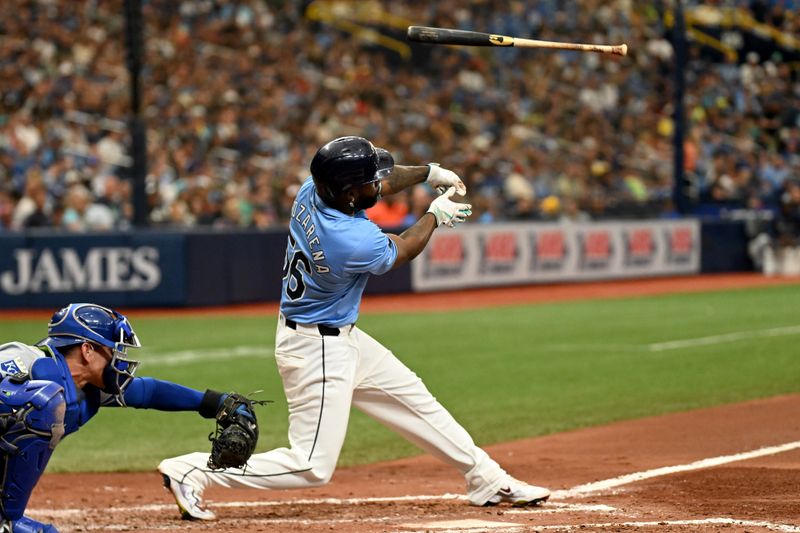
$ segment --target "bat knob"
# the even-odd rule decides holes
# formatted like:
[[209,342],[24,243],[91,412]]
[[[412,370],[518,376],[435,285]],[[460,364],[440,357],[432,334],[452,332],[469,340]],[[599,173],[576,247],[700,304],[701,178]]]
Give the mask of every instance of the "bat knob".
[[622,44],[620,47],[620,55],[623,56],[627,56],[628,48],[627,44]]

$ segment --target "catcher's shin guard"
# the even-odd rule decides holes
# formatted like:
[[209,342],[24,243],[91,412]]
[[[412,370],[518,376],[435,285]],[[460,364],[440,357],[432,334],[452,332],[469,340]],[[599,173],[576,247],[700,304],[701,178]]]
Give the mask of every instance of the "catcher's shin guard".
[[12,532],[43,531],[55,531],[55,529],[20,529],[28,519],[22,519],[31,493],[44,470],[54,450],[64,433],[65,400],[62,387],[53,381],[35,380],[19,383],[4,378],[0,383],[0,516],[14,523]]

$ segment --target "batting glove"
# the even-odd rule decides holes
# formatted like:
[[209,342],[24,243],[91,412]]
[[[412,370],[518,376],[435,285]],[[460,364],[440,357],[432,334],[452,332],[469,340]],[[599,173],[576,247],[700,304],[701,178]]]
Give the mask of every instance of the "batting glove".
[[445,193],[435,199],[431,204],[427,212],[434,215],[437,223],[437,227],[443,224],[454,227],[456,223],[463,222],[466,218],[472,214],[471,208],[471,204],[456,203],[450,200],[456,190],[455,187],[450,187]]
[[461,196],[465,195],[467,190],[463,182],[455,172],[441,167],[438,163],[428,163],[429,171],[426,181],[431,187],[437,190],[440,194],[450,187],[455,187],[456,192]]

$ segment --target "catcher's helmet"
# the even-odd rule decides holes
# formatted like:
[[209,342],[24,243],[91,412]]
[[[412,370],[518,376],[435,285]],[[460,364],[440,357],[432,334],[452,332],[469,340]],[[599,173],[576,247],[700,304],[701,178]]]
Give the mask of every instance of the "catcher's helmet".
[[311,173],[318,193],[323,199],[332,200],[352,187],[367,184],[382,179],[390,173],[394,165],[394,160],[390,153],[384,149],[375,147],[371,142],[364,138],[355,136],[348,136],[335,139],[322,146],[317,152],[311,162]]
[[120,395],[133,377],[139,362],[128,358],[126,350],[130,347],[137,348],[141,346],[139,339],[125,316],[113,310],[92,303],[72,303],[53,314],[48,327],[48,337],[39,342],[40,345],[47,345],[54,348],[61,348],[85,342],[95,343],[112,349],[112,358],[103,376],[107,392]]

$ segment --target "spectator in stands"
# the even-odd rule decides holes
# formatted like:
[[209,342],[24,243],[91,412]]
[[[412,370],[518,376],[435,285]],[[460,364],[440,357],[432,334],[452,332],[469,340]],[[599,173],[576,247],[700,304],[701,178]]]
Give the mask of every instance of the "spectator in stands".
[[382,228],[398,228],[402,227],[409,213],[409,208],[406,190],[399,193],[383,198],[373,207],[365,211],[370,220]]
[[43,228],[52,226],[51,207],[48,201],[48,193],[44,183],[37,180],[29,180],[27,188],[28,192],[24,200],[29,198],[33,203],[33,209],[25,218],[22,222],[22,227],[27,228]]
[[234,229],[246,227],[248,222],[243,215],[242,204],[241,200],[235,196],[229,196],[224,201],[218,217],[214,220],[213,225],[215,229]]
[[786,180],[784,190],[780,200],[780,210],[776,226],[778,242],[781,246],[790,247],[800,246],[800,180]]
[[542,199],[542,200],[539,206],[540,212],[540,219],[548,221],[554,221],[559,219],[562,209],[562,203],[558,196],[551,195]]
[[91,192],[82,185],[74,185],[68,191],[65,203],[66,207],[62,220],[63,227],[72,232],[99,231],[105,231],[113,229],[115,224],[114,214],[107,206],[93,201]]
[[0,184],[0,232],[5,231],[9,231],[12,227],[13,214],[15,210],[17,202],[10,187]]
[[433,192],[429,186],[424,184],[420,184],[410,188],[409,199],[409,210],[401,223],[401,227],[409,227],[418,220],[427,211],[428,207],[434,198]]
[[[555,195],[564,209],[567,195],[593,217],[622,216],[657,210],[671,172],[672,50],[662,16],[650,3],[612,0],[599,7],[596,1],[514,3],[505,17],[481,3],[466,5],[448,1],[399,0],[379,5],[393,16],[429,23],[563,40],[585,39],[603,28],[603,40],[642,43],[647,53],[633,52],[624,60],[564,52],[541,53],[532,62],[518,49],[477,51],[447,47],[411,48],[411,59],[304,16],[305,2],[150,0],[144,7],[148,53],[141,100],[148,127],[149,174],[147,181],[152,223],[181,226],[212,225],[222,217],[231,194],[240,200],[242,224],[263,227],[285,223],[299,181],[307,176],[306,162],[321,139],[360,132],[412,160],[424,161],[431,152],[451,154],[445,164],[463,176],[474,195],[485,195],[514,218],[539,217],[535,199]],[[21,198],[29,180],[43,178],[52,213],[64,212],[68,228],[76,228],[70,182],[88,186],[94,202],[111,210],[116,228],[131,220],[131,199],[118,200],[100,184],[107,175],[118,176],[122,189],[131,191],[123,167],[130,163],[124,127],[129,107],[124,43],[109,36],[124,23],[120,0],[84,4],[60,0],[48,1],[46,10],[25,0],[8,0],[0,29],[0,182]],[[700,199],[748,205],[755,191],[761,202],[777,208],[777,193],[800,149],[798,71],[778,56],[753,52],[739,61],[717,64],[694,44],[687,85],[688,138],[685,161]],[[796,0],[730,0],[703,8],[749,8],[756,19],[787,35],[800,35]],[[505,183],[520,175],[533,190],[533,196]],[[406,47],[403,37],[389,27],[379,26],[386,37]],[[609,165],[602,176],[592,173],[595,161]],[[744,153],[755,156],[744,168],[735,165]]]
[[25,193],[16,205],[11,223],[12,229],[19,229],[33,227],[47,227],[50,221],[49,212],[50,207],[47,203],[47,190],[46,185],[39,174],[32,174],[25,184]]
[[559,221],[564,222],[572,223],[587,222],[591,220],[588,214],[580,209],[578,203],[574,198],[567,196],[562,200],[562,206],[559,218]]

